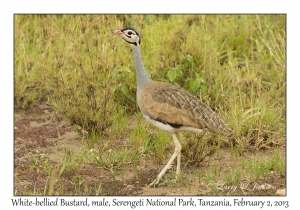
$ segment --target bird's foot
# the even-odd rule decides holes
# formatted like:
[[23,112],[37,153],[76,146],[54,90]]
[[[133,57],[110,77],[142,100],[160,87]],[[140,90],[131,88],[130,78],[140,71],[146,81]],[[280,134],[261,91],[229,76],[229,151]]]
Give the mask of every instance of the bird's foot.
[[158,177],[156,178],[155,179],[151,184],[150,182],[149,187],[154,187],[159,183],[160,179],[160,177]]
[[[149,184],[149,187],[155,187],[160,181],[161,177],[158,176],[158,178],[157,176],[153,182]],[[172,180],[173,183],[177,183],[179,180],[180,182],[181,176],[177,174],[176,173],[176,177]]]
[[174,183],[176,183],[180,181],[181,177],[180,175],[176,174],[175,178],[171,181]]

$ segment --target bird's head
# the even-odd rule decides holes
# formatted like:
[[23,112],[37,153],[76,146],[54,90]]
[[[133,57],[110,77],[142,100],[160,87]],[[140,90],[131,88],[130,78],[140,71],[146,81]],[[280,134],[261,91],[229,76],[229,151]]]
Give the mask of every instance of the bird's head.
[[127,27],[121,30],[112,30],[111,32],[119,35],[126,41],[131,44],[136,45],[140,45],[141,41],[141,38],[139,33],[135,28]]

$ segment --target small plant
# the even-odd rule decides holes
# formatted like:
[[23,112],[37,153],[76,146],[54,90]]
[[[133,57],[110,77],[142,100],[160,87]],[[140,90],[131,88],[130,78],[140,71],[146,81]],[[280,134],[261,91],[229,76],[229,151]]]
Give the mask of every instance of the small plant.
[[216,179],[216,177],[212,171],[210,170],[212,169],[208,169],[207,171],[206,169],[205,176],[203,179],[206,183],[208,185],[212,185],[210,184],[215,183]]
[[82,189],[83,187],[85,176],[81,175],[75,175],[74,177],[73,175],[72,181],[75,185],[75,189],[76,195],[80,195],[85,194],[81,191],[84,189]]
[[90,148],[94,148],[94,147],[98,140],[98,142],[100,142],[100,138],[101,138],[99,134],[93,130],[90,135],[90,141],[91,139],[90,143],[91,142]]
[[201,170],[197,170],[198,178],[199,185],[200,185],[203,178],[203,171]]
[[276,150],[276,151],[272,158],[270,159],[265,159],[267,158],[262,159],[256,158],[255,159],[251,161],[247,161],[243,160],[241,164],[242,168],[250,173],[254,175],[255,182],[256,181],[260,179],[260,178],[269,176],[272,174],[271,171],[276,170],[281,175],[285,175],[285,162],[284,158],[280,155],[278,150]]
[[127,127],[128,117],[124,108],[120,108],[117,112],[112,122],[112,125],[110,126],[109,135],[109,139],[113,139],[120,138],[125,135],[126,132],[128,128]]
[[227,184],[231,186],[234,186],[239,185],[240,182],[242,177],[242,173],[240,169],[234,169],[234,167],[232,168],[230,173],[226,174],[225,175],[223,179],[223,181]]
[[[151,138],[152,143],[153,141],[153,146],[151,149],[151,153],[156,163],[162,163],[163,160],[166,156],[165,150],[166,150],[168,144],[169,146],[172,142],[170,139],[170,135],[167,133],[163,131],[160,130],[156,132],[158,133],[152,133]],[[173,147],[172,148],[173,150]]]
[[113,168],[109,168],[111,169],[109,170],[111,175],[113,179],[114,180],[115,180],[116,174],[115,170]]
[[129,159],[130,153],[131,151],[121,148],[118,148],[120,149],[105,151],[100,149],[98,153],[92,153],[91,156],[94,164],[98,165],[100,169],[101,168],[112,172],[114,171],[110,171],[114,168],[119,168],[126,164],[130,163],[130,157]]
[[[138,119],[136,124],[134,125],[130,135],[129,144],[135,152],[137,154],[146,154],[146,156],[151,149],[152,148],[151,135],[148,134],[146,124],[142,123],[140,123],[142,119]],[[138,117],[141,118],[140,114],[139,113]]]
[[185,144],[183,144],[182,149],[182,154],[184,158],[183,160],[187,162],[183,163],[186,165],[192,164],[191,165],[195,164],[199,165],[203,160],[205,157],[210,156],[216,152],[219,149],[220,145],[219,139],[214,136],[215,138],[209,137],[211,138],[206,138],[206,137],[205,133],[199,134],[186,133],[185,137],[187,140]]
[[73,174],[74,171],[81,167],[81,166],[84,162],[82,155],[75,156],[73,155],[73,151],[71,150],[67,147],[63,147],[64,153],[64,155],[62,159],[59,163],[59,167],[58,165],[59,171],[58,176],[64,175],[68,175]]
[[285,159],[281,156],[279,151],[278,148],[275,152],[275,153],[272,159],[271,160],[273,168],[277,170],[280,175],[285,176],[286,174],[286,163]]
[[38,166],[39,166],[39,159],[37,155],[33,155],[31,158],[31,163],[32,163],[30,167],[31,170],[36,170],[38,174],[40,170]]

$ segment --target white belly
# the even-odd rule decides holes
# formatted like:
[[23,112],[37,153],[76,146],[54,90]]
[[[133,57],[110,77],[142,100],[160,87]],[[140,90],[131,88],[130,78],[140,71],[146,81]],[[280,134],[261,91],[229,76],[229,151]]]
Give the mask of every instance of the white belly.
[[178,128],[175,128],[168,124],[165,124],[161,122],[154,120],[147,115],[143,115],[146,120],[160,129],[166,131],[170,133],[173,133],[183,131],[190,131],[198,133],[202,132],[204,130],[200,129],[186,126],[182,126]]

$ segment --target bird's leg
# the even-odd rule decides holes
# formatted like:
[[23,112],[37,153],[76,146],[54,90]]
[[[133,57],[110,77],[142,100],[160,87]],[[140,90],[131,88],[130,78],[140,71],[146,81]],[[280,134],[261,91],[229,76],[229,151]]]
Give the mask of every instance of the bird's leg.
[[[177,139],[178,140],[173,142],[175,142],[175,145],[177,141],[177,145],[178,143],[179,145],[177,147],[180,148],[179,153],[177,155],[177,163],[176,176],[176,180],[179,178],[180,172],[181,156],[181,146],[179,140],[178,134],[177,136],[175,133],[175,136]],[[176,148],[176,146],[174,147]]]
[[171,134],[174,141],[175,146],[175,150],[172,156],[169,160],[168,162],[163,169],[156,178],[149,186],[154,186],[158,184],[160,180],[172,163],[177,156],[177,172],[176,170],[177,176],[178,176],[180,172],[180,166],[181,148],[182,148],[179,142],[176,134],[174,133],[172,134]]

